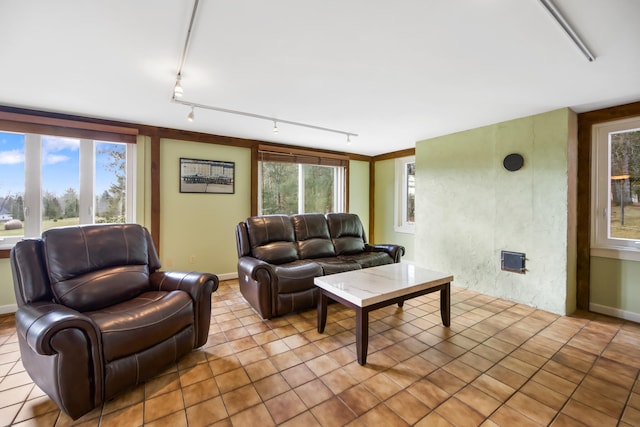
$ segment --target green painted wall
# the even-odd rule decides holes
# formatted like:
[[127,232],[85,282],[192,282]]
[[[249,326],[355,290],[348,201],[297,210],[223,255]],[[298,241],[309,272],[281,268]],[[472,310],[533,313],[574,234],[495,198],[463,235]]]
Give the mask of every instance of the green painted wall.
[[0,259],[0,314],[11,312],[15,310],[16,301],[14,292],[12,276],[9,259]]
[[349,212],[357,214],[360,218],[367,233],[369,229],[369,162],[351,160],[349,163]]
[[640,262],[598,257],[591,257],[590,272],[590,309],[607,314],[630,319],[631,320],[640,321],[640,284],[638,280],[640,276]]
[[[561,314],[575,311],[575,153],[575,114],[567,108],[546,113],[418,142],[416,146],[416,219],[415,262],[425,267],[453,273],[455,285]],[[524,275],[500,270],[500,250],[524,252],[527,258],[527,271]],[[512,152],[521,153],[525,159],[525,166],[517,172],[506,171],[502,165],[503,157]]]
[[[236,273],[237,254],[235,240],[235,225],[250,216],[251,149],[228,146],[162,139],[160,143],[161,173],[160,184],[161,188],[160,255],[164,269],[210,272],[222,276]],[[180,157],[235,162],[235,194],[196,194],[179,192],[179,161]]]
[[394,230],[395,198],[395,159],[387,160],[377,161],[375,165],[375,200],[374,204],[375,220],[374,234],[375,242],[380,244],[389,243],[403,245],[405,248],[405,255],[402,260],[415,261],[414,249],[415,235],[408,233],[399,233]]

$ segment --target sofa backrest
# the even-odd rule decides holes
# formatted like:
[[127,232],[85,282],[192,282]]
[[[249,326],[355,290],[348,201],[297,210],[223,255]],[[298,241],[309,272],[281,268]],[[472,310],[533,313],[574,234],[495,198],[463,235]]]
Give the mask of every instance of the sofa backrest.
[[290,218],[285,215],[267,215],[251,217],[246,220],[247,232],[251,248],[251,255],[255,258],[274,264],[280,264],[293,261],[299,259],[293,227]]
[[103,224],[66,227],[51,229],[44,232],[42,236],[44,257],[54,298],[60,303],[80,311],[95,310],[133,298],[149,288],[149,272],[161,267],[147,229],[137,224]]
[[342,255],[358,253],[364,251],[366,241],[366,237],[363,226],[359,218],[356,214],[346,213],[328,213],[326,216],[330,235],[335,249],[336,255]]
[[319,213],[301,214],[292,215],[291,219],[297,243],[297,247],[300,259],[308,259],[324,257],[331,257],[336,255],[333,244],[330,237],[329,230],[325,216]]

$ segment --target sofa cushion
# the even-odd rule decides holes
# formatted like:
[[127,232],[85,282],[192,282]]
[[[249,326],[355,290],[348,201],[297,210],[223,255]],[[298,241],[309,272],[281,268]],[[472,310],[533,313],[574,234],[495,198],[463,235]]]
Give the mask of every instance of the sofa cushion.
[[192,299],[185,291],[153,291],[143,293],[137,297],[101,310],[84,313],[89,317],[93,319],[102,333],[103,354],[107,363],[119,358],[134,354],[146,349],[173,336],[183,329],[192,324],[194,320]]
[[64,227],[47,230],[42,235],[44,257],[49,273],[52,291],[57,301],[79,311],[94,310],[121,302],[148,290],[149,258],[145,229],[137,224],[99,225]]
[[362,267],[360,268],[367,268],[382,265],[391,264],[394,262],[392,258],[387,253],[383,252],[364,252],[359,254],[343,255],[337,258],[343,262],[356,263]]
[[328,275],[338,273],[349,271],[358,270],[362,269],[362,266],[358,263],[342,257],[331,257],[329,258],[320,258],[314,259],[314,262],[318,263],[322,268],[324,275]]
[[292,225],[288,216],[284,215],[268,215],[268,216],[249,217],[246,222],[247,226],[247,231],[250,242],[252,256],[263,261],[274,264],[281,264],[293,261],[299,259]]
[[336,255],[351,254],[360,253],[364,251],[366,239],[363,227],[359,218],[356,214],[342,213],[328,213],[326,216],[330,234],[335,249]]
[[335,256],[335,252],[333,244],[330,238],[326,217],[322,214],[298,214],[291,216],[291,221],[293,226],[298,248],[298,254],[301,259],[309,259]]

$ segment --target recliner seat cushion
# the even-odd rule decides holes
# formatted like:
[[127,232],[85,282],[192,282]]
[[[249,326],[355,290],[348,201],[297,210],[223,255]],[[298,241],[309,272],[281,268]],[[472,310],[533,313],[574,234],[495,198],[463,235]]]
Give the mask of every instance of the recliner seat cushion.
[[192,300],[186,292],[178,291],[153,291],[143,293],[136,298],[96,311],[84,313],[96,323],[102,334],[103,351],[106,363],[141,351],[171,337],[183,329],[193,324],[194,318]]

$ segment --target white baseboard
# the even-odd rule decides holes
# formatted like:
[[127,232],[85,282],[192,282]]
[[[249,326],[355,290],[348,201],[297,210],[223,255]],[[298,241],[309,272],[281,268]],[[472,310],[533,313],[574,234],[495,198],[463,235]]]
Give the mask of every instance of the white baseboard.
[[17,310],[17,304],[10,304],[6,305],[0,306],[0,314],[4,314],[15,313]]
[[235,273],[231,273],[217,274],[219,281],[230,280],[236,279],[238,278],[238,274],[236,271]]
[[614,317],[639,323],[640,323],[640,313],[638,313],[622,310],[618,308],[611,307],[593,303],[589,303],[589,309],[590,311],[611,316]]

